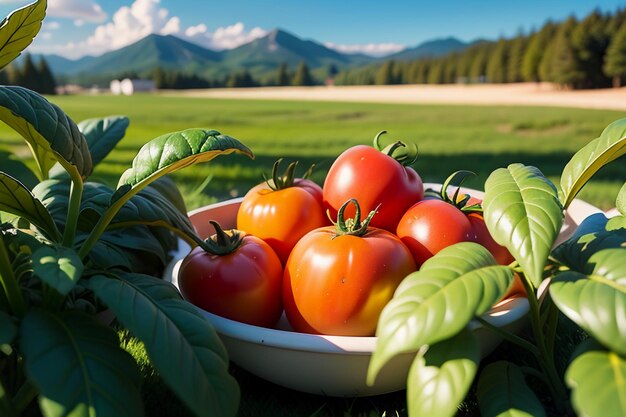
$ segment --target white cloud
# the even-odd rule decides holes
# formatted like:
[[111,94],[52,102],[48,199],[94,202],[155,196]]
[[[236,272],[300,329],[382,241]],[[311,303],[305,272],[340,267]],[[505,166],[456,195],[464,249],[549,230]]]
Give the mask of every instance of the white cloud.
[[45,21],[45,19],[42,26],[42,30],[57,30],[61,28],[61,23],[56,21]]
[[344,53],[353,54],[360,53],[376,57],[380,57],[404,50],[406,46],[401,44],[393,43],[380,43],[358,44],[336,44],[329,42],[324,43],[324,45],[329,48]]
[[105,21],[108,16],[103,10],[100,5],[91,0],[49,0],[47,10],[47,15],[53,17],[67,18],[80,20],[84,22],[101,23]]
[[214,32],[210,32],[205,24],[201,24],[196,26],[192,26],[186,29],[183,36],[190,41],[215,50],[232,49],[264,36],[269,32],[259,27],[255,27],[250,30],[246,30],[245,25],[241,22],[229,26],[217,28]]

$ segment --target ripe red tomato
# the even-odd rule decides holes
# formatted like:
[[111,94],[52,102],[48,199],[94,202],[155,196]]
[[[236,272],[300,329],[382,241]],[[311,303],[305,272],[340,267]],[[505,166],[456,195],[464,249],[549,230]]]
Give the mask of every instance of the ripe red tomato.
[[291,168],[288,168],[285,177],[277,177],[276,171],[278,164],[274,164],[274,179],[260,184],[254,187],[245,195],[237,214],[237,228],[260,238],[269,244],[284,264],[297,241],[309,231],[329,224],[323,207],[321,187],[312,181],[304,178],[294,178],[291,170],[291,178],[287,178]]
[[[377,215],[372,220],[372,226],[381,228],[394,232],[399,221],[406,210],[412,205],[423,198],[424,192],[422,180],[415,170],[403,164],[389,155],[375,148],[363,145],[358,145],[346,150],[335,160],[328,173],[323,187],[324,207],[329,210],[331,217],[335,217],[340,206],[352,197],[358,201],[365,213],[375,209],[379,206]],[[354,210],[351,206],[345,215],[354,216]],[[394,155],[395,147],[389,152]],[[404,163],[413,163],[414,157],[412,160]]]
[[396,236],[385,230],[366,226],[364,233],[360,236],[353,234],[338,234],[336,227],[325,227],[314,230],[303,237],[294,248],[285,268],[283,283],[283,302],[287,318],[293,329],[300,332],[352,336],[370,336],[374,334],[380,313],[392,296],[399,283],[410,273],[417,269],[409,251]]
[[446,247],[457,243],[471,240],[473,235],[472,226],[467,216],[455,206],[447,202],[436,199],[429,199],[418,202],[408,209],[400,221],[397,228],[397,235],[410,250],[418,267],[422,265],[425,261]]
[[[178,284],[183,297],[195,305],[207,311],[226,318],[258,326],[271,327],[278,321],[282,312],[282,266],[279,259],[269,245],[255,236],[240,234],[238,244],[231,238],[231,243],[236,246],[231,253],[221,254],[211,253],[199,246],[193,249],[184,259],[179,269]],[[213,242],[217,241],[217,236],[212,236]]]

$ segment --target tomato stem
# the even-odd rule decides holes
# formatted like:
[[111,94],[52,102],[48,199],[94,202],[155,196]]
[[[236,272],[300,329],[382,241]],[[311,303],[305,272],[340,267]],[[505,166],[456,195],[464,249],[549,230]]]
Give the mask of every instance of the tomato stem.
[[[330,221],[335,225],[336,233],[333,238],[333,239],[338,236],[345,235],[362,236],[366,234],[370,223],[373,217],[376,213],[380,205],[369,213],[365,220],[361,221],[361,209],[356,199],[353,198],[345,202],[338,211],[336,222]],[[355,215],[353,218],[345,219],[345,210],[351,202],[355,207]]]
[[413,164],[416,162],[418,155],[418,148],[416,144],[412,142],[405,143],[401,141],[397,141],[384,147],[380,144],[380,138],[382,135],[387,133],[387,131],[383,130],[376,135],[373,142],[373,146],[378,150],[394,159],[404,166],[408,166]]
[[[270,190],[277,191],[294,186],[295,176],[295,172],[298,162],[298,161],[291,162],[288,166],[283,175],[279,175],[278,170],[283,158],[280,158],[273,164],[271,180],[264,176],[265,180]],[[311,176],[315,166],[313,163],[310,168],[305,173],[302,178],[306,179]]]
[[222,256],[230,254],[236,251],[241,245],[243,241],[243,234],[237,230],[234,229],[227,232],[220,226],[218,222],[211,220],[210,222],[216,230],[215,234],[204,241],[205,245],[201,245],[205,251],[212,254]]

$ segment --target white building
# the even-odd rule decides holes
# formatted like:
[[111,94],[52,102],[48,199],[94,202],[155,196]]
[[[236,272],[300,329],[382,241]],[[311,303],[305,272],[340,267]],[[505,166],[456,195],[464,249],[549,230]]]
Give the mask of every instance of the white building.
[[127,78],[122,80],[112,80],[110,84],[110,89],[112,94],[117,95],[123,94],[128,96],[132,95],[137,92],[150,92],[156,90],[155,84],[152,80],[138,79],[131,79]]

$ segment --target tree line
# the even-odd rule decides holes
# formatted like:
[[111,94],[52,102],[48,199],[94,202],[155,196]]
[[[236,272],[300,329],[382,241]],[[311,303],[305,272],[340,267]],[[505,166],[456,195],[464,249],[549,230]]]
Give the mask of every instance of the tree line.
[[37,64],[35,64],[31,55],[26,53],[20,65],[14,61],[6,67],[0,73],[0,84],[7,85],[16,85],[24,87],[42,94],[46,94],[51,95],[56,94],[56,81],[47,63],[43,57],[40,58]]
[[462,51],[435,58],[427,58],[410,61],[397,61],[389,60],[382,63],[340,72],[334,82],[339,85],[479,83],[509,83],[526,81],[554,83],[564,88],[595,88],[624,85],[626,78],[626,9],[610,13],[594,11],[581,20],[571,17],[560,23],[548,21],[539,29],[528,34],[520,33],[512,38],[477,42]]

